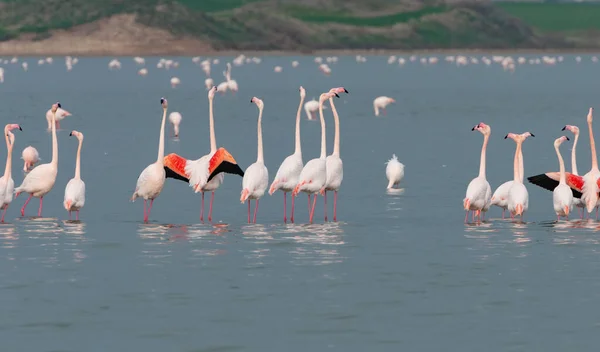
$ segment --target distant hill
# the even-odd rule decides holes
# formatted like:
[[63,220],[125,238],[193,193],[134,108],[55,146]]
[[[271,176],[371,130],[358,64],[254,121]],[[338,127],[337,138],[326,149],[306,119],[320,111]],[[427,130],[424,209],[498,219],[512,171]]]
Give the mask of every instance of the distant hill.
[[[217,51],[260,50],[311,52],[317,50],[351,49],[499,49],[590,48],[600,47],[600,43],[592,34],[600,25],[600,6],[592,4],[493,3],[484,1],[428,0],[235,0],[0,0],[0,54],[76,54],[80,55],[189,54]],[[565,9],[556,6],[570,6],[573,17],[565,14]],[[579,11],[576,6],[589,6]]]

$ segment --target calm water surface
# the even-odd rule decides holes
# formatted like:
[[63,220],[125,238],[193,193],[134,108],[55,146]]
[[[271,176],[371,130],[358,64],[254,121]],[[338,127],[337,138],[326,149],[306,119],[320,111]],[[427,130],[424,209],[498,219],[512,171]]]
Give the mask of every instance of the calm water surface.
[[[177,58],[182,66],[168,71],[155,69],[157,58],[147,59],[148,77],[139,77],[133,60],[123,57],[121,71],[107,71],[108,58],[86,58],[67,73],[60,58],[51,65],[37,66],[31,57],[28,73],[16,65],[6,66],[6,80],[0,87],[2,120],[21,124],[23,132],[17,131],[13,177],[18,185],[22,180],[20,151],[30,143],[39,150],[44,163],[52,158],[44,113],[58,99],[74,115],[65,119],[59,132],[59,173],[55,189],[45,197],[44,218],[29,217],[37,213],[38,200],[32,200],[24,219],[18,216],[25,197],[16,198],[7,213],[8,224],[0,225],[0,337],[5,351],[443,351],[562,351],[591,350],[599,342],[600,322],[597,305],[600,298],[600,221],[554,221],[551,193],[529,184],[530,208],[523,224],[500,220],[500,209],[491,209],[491,222],[463,225],[462,201],[468,182],[477,175],[482,136],[470,129],[481,121],[491,124],[492,135],[488,151],[488,178],[493,188],[512,178],[513,141],[502,139],[506,133],[530,131],[536,135],[524,144],[525,176],[559,169],[552,143],[566,123],[580,125],[582,136],[578,150],[580,171],[590,170],[590,155],[585,118],[589,107],[599,107],[600,67],[585,57],[580,65],[568,56],[555,67],[524,65],[511,74],[497,66],[472,65],[460,68],[444,63],[427,67],[415,63],[402,67],[386,64],[387,57],[368,57],[368,63],[356,64],[353,57],[341,57],[329,78],[319,73],[311,57],[298,58],[301,66],[292,70],[289,57],[266,57],[261,64],[234,67],[232,74],[241,88],[237,94],[215,97],[217,145],[226,147],[244,169],[256,159],[256,106],[249,102],[253,95],[265,100],[264,131],[265,159],[272,180],[282,159],[293,152],[293,131],[299,84],[305,86],[308,99],[335,86],[345,86],[351,93],[336,100],[341,119],[341,149],[345,177],[339,197],[339,223],[323,222],[321,197],[316,212],[317,223],[309,226],[305,195],[297,199],[297,224],[282,224],[282,193],[261,199],[257,225],[246,225],[246,206],[239,203],[241,178],[229,174],[216,194],[213,225],[199,223],[199,198],[185,183],[169,180],[153,208],[150,224],[142,224],[142,202],[129,203],[139,172],[156,159],[161,112],[159,97],[169,98],[169,110],[183,114],[181,139],[167,139],[166,150],[194,159],[209,152],[207,103],[203,72],[187,58]],[[77,140],[68,136],[72,128],[84,132],[82,175],[88,191],[80,223],[70,223],[62,204],[65,185],[73,175]],[[401,192],[386,194],[385,163],[394,152],[407,167]],[[320,123],[302,118],[303,161],[319,156]],[[373,117],[372,100],[382,94],[398,99],[385,117]],[[328,153],[333,149],[333,118],[327,109]],[[219,83],[226,58],[213,67],[213,78]],[[183,83],[176,89],[170,88],[169,79],[176,74]],[[569,143],[561,149],[569,165]],[[273,72],[275,64],[285,67],[280,75]]]

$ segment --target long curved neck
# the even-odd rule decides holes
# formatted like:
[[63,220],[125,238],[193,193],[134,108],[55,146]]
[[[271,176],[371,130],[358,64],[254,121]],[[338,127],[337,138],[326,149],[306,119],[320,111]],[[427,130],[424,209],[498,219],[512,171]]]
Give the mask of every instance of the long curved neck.
[[560,184],[566,184],[566,180],[565,169],[564,161],[562,157],[558,146],[555,146],[555,149],[558,157],[559,163],[560,180]]
[[83,140],[80,139],[79,142],[76,159],[75,178],[76,179],[80,179],[80,164],[81,152]]
[[524,177],[524,164],[523,159],[522,144],[519,151],[519,178],[521,183],[523,183]]
[[516,150],[514,160],[514,181],[517,182],[521,182],[522,184],[520,173],[521,175],[520,169],[520,165],[522,158],[522,156],[520,159],[519,155],[521,154],[521,148],[522,142],[518,141],[516,143]]
[[340,135],[339,120],[339,116],[335,107],[333,100],[333,98],[330,98],[329,100],[332,111],[334,118],[335,129],[334,140],[334,145],[333,154],[331,155],[339,156],[340,154]]
[[571,160],[572,174],[576,175],[580,175],[578,173],[576,161],[576,148],[579,136],[579,134],[576,134],[575,137],[572,149],[571,158]]
[[319,101],[319,111],[321,126],[321,151],[320,158],[325,160],[326,156],[326,126],[324,117],[323,112],[323,102],[320,98]]
[[262,122],[263,107],[260,107],[259,110],[258,125],[257,127],[258,145],[257,162],[261,162],[264,163],[263,149],[262,130],[261,124]]
[[51,128],[52,138],[52,157],[51,164],[57,166],[58,162],[58,147],[56,131],[56,120],[55,118],[56,112],[53,112],[52,117],[52,124]]
[[[4,175],[6,179],[10,179],[11,177],[12,158],[13,144],[14,143],[10,143],[8,136],[6,136],[6,141],[8,153],[7,151],[7,157]],[[6,132],[5,135],[7,135]]]
[[158,155],[157,159],[157,163],[161,164],[165,162],[163,161],[164,157],[164,135],[165,125],[167,108],[163,108],[163,115],[161,125],[159,141]]
[[295,154],[301,154],[301,148],[300,129],[300,123],[301,111],[303,106],[304,100],[304,98],[305,97],[301,96],[300,104],[299,105],[296,118],[295,137]]
[[598,164],[596,152],[595,144],[592,127],[592,123],[591,120],[588,124],[589,133],[590,139],[590,143],[592,162],[592,170],[598,170]]
[[213,105],[213,98],[209,98],[209,118],[210,138],[210,143],[211,153],[212,153],[216,152],[217,148],[215,133],[214,126]]

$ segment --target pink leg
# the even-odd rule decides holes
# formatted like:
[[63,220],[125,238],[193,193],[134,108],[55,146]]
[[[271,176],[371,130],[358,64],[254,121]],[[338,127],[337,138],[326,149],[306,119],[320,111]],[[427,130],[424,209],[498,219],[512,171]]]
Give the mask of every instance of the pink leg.
[[72,220],[72,214],[71,213],[73,212],[69,211],[69,220]]
[[247,200],[248,204],[248,223],[250,223],[250,214],[251,208],[250,201],[249,199]]
[[467,223],[468,222],[468,218],[469,212],[467,209],[464,221],[464,223]]
[[43,206],[43,197],[44,196],[40,197],[40,203],[38,211],[38,217],[41,217]]
[[144,222],[147,222],[147,200],[144,200],[144,218],[143,216]]
[[388,115],[387,114],[386,109],[384,108],[382,109],[383,111],[384,116]]
[[596,207],[596,220],[598,220],[598,207]]
[[256,222],[257,213],[259,205],[259,201],[257,198],[255,202],[255,207],[253,219],[253,223],[257,223]]
[[214,190],[211,195],[211,198],[209,208],[208,221],[211,222],[212,220],[212,209],[214,198],[214,194],[215,196]]
[[327,213],[327,191],[325,191],[324,194],[324,221],[326,221],[328,220]]
[[315,194],[314,197],[312,207],[310,214],[309,221],[312,225],[313,222],[314,213],[316,206],[317,194]]
[[507,210],[503,208],[502,215],[502,219],[505,219],[505,210]]
[[583,208],[578,208],[579,213],[580,217],[580,219],[583,219],[584,214],[583,212]]
[[204,220],[204,192],[202,192],[202,194],[201,199],[202,197],[201,204],[200,221],[203,222]]
[[79,221],[79,210],[77,210],[76,213],[76,220]]
[[291,222],[294,223],[294,209],[295,201],[295,197],[292,196],[291,200],[292,200],[291,216],[290,219]]
[[310,214],[311,210],[311,194],[308,194],[308,211]]
[[287,192],[283,192],[284,196],[284,215],[283,220],[284,218],[284,223],[288,222],[287,221]]
[[334,191],[334,207],[333,211],[334,211],[333,221],[336,222],[337,222],[337,198],[338,192],[336,191]]
[[3,212],[2,215],[1,219],[0,220],[1,223],[4,223],[4,220],[6,212],[8,207],[6,207]]
[[60,129],[60,122],[58,121],[56,121],[56,129]]
[[24,216],[25,210],[28,204],[32,198],[33,196],[30,194],[28,198],[21,209],[21,215]]

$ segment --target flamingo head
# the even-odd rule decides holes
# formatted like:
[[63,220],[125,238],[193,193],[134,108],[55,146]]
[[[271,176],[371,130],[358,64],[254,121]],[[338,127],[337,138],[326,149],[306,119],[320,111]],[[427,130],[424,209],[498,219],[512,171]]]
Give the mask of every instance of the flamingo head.
[[70,136],[75,136],[79,141],[83,141],[84,136],[83,135],[81,132],[74,130],[70,133],[69,137]]
[[163,108],[164,109],[166,110],[168,106],[168,103],[166,98],[162,97],[161,96],[160,102]]
[[593,108],[590,107],[589,110],[587,117],[587,123],[591,124],[593,119]]
[[209,99],[213,99],[215,94],[215,92],[219,89],[215,86],[214,86],[209,90],[208,95],[208,97]]
[[343,87],[336,87],[338,88],[333,88],[329,91],[332,92],[336,93],[337,96],[337,93],[348,93],[346,94],[350,93]]
[[262,109],[264,105],[262,100],[256,97],[253,97],[250,102],[256,104],[259,109]]
[[484,135],[485,135],[489,136],[491,133],[491,127],[488,125],[482,122],[472,128],[472,132],[476,130],[480,132]]
[[7,124],[5,127],[5,133],[7,133],[15,129],[20,129],[18,130],[22,131],[22,128],[17,124]]
[[51,108],[51,112],[55,114],[59,107],[60,108],[61,108],[61,104],[58,102],[54,104],[53,104]]
[[299,89],[301,98],[304,99],[306,95],[306,91],[305,90],[301,85]]
[[535,137],[535,135],[530,132],[526,132],[524,133],[523,133],[519,136],[523,139],[521,140],[524,140],[529,137]]
[[516,142],[520,139],[520,135],[518,135],[513,133],[509,133],[503,138],[505,139],[509,138],[514,140]]
[[579,135],[579,128],[577,126],[571,125],[566,125],[562,128],[562,132],[563,131],[567,130],[571,132],[575,135]]
[[569,139],[569,138],[565,136],[562,136],[558,138],[554,141],[554,147],[557,148],[565,141],[568,141]]
[[388,98],[388,102],[391,103],[395,103],[396,101],[396,100],[392,98]]

